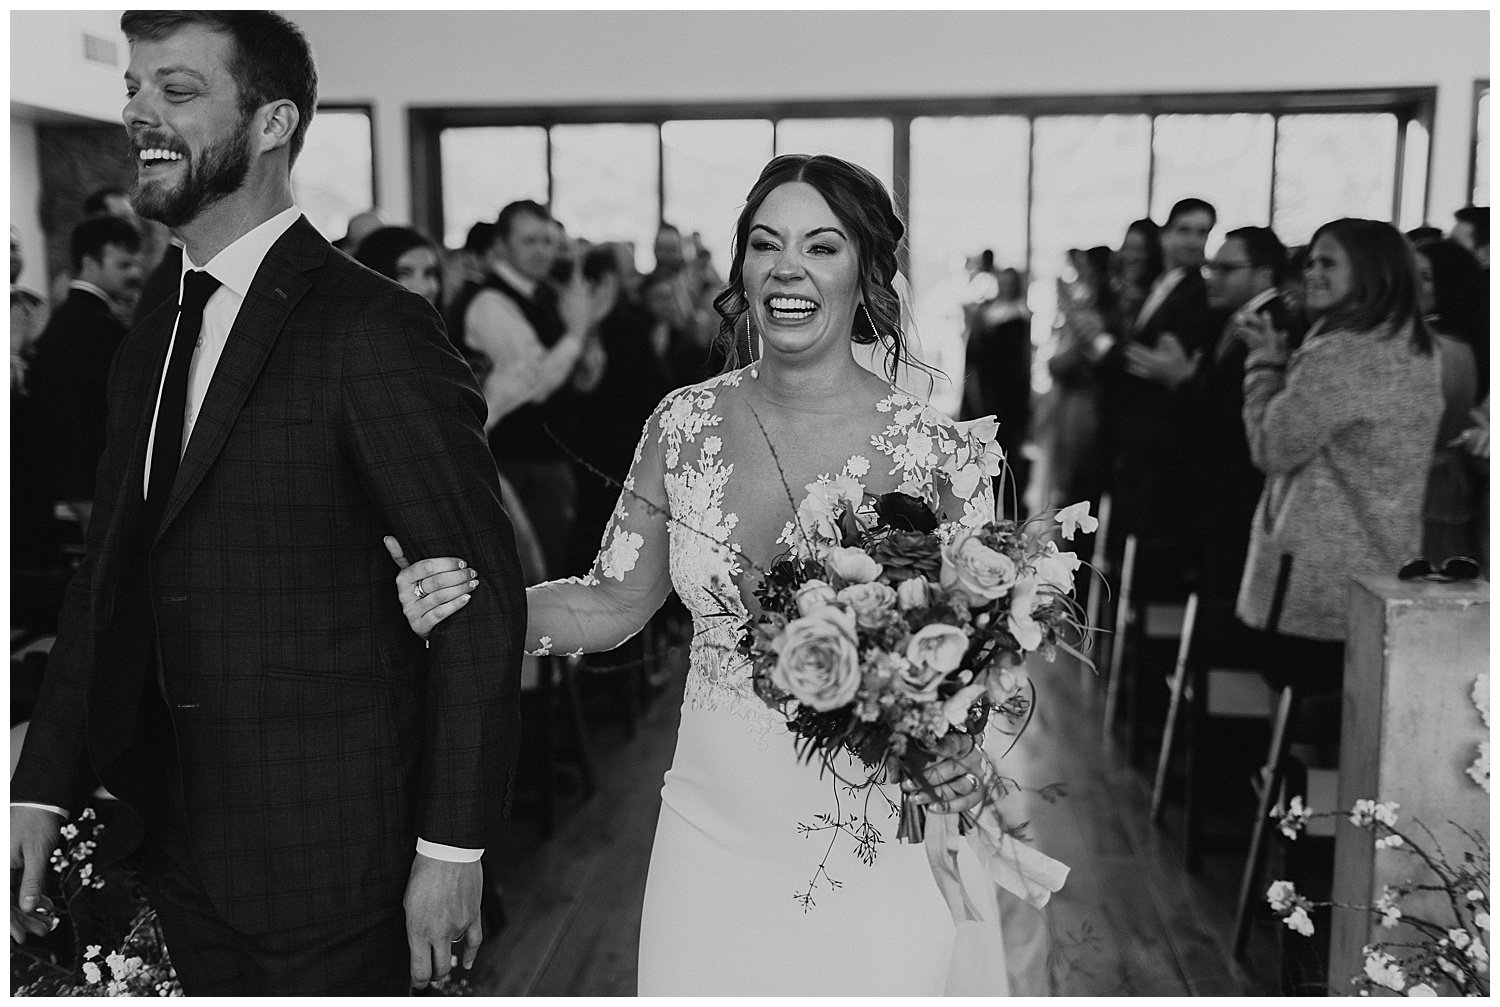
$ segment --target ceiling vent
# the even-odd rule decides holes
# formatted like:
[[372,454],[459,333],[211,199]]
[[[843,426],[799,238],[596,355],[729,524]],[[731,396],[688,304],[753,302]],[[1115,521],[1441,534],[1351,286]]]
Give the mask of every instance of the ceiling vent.
[[117,44],[111,40],[84,33],[83,37],[84,49],[84,56],[86,60],[112,67],[117,66]]

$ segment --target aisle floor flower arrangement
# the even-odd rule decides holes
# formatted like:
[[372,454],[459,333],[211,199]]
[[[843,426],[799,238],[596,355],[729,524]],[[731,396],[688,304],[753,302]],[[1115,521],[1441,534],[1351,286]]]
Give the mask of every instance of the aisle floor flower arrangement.
[[[1097,529],[1085,502],[1019,522],[992,519],[977,527],[939,519],[923,500],[899,492],[870,497],[858,481],[848,477],[810,485],[782,541],[789,547],[765,572],[756,594],[762,614],[747,625],[739,641],[760,699],[784,715],[801,757],[831,771],[840,752],[852,753],[868,772],[864,779],[840,781],[853,792],[884,782],[904,782],[897,839],[922,843],[928,821],[912,790],[933,794],[922,773],[934,760],[982,742],[987,725],[1016,736],[1029,720],[1034,696],[1023,663],[1033,654],[1051,661],[1061,649],[1087,663],[1088,630],[1072,591],[1080,558],[1058,548],[1054,538]],[[957,817],[957,830],[978,845],[995,881],[1039,907],[1061,884],[1067,868],[1016,842],[1024,833],[1000,817],[998,800],[1017,787],[985,759],[982,806]],[[845,829],[856,837],[862,860],[873,861],[878,837],[868,822],[853,816]],[[828,818],[810,829],[841,825]],[[799,898],[811,905],[811,889]]]
[[119,866],[100,868],[93,857],[106,826],[93,807],[87,807],[61,830],[62,845],[53,854],[51,865],[62,906],[54,933],[34,948],[32,942],[12,948],[12,975],[15,996],[183,996],[157,920],[140,884],[131,871]]
[[[1461,995],[1489,997],[1489,852],[1486,838],[1469,830],[1459,829],[1472,845],[1457,862],[1449,858],[1430,831],[1418,820],[1410,828],[1398,827],[1399,804],[1360,800],[1349,811],[1317,812],[1293,796],[1278,825],[1288,839],[1297,839],[1312,818],[1347,816],[1352,825],[1374,832],[1375,849],[1408,852],[1416,878],[1394,887],[1386,886],[1374,905],[1354,906],[1330,902],[1315,902],[1299,894],[1291,881],[1277,880],[1267,889],[1267,903],[1289,929],[1309,938],[1314,932],[1310,914],[1315,907],[1333,906],[1370,913],[1391,937],[1366,945],[1364,972],[1349,981],[1365,995],[1382,990],[1413,996]],[[1413,909],[1405,900],[1421,893],[1429,893],[1422,909]]]

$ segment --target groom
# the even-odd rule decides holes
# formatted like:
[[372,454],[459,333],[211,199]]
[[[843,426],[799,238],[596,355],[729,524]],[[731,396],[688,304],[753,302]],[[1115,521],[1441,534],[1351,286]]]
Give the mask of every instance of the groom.
[[[135,209],[168,225],[185,247],[180,294],[144,318],[115,356],[109,387],[109,424],[85,562],[69,588],[43,690],[12,785],[13,936],[48,927],[42,882],[65,815],[81,812],[97,779],[125,805],[104,835],[122,851],[135,845],[183,988],[190,994],[402,994],[448,972],[455,950],[471,963],[480,940],[481,852],[507,810],[513,786],[519,663],[526,611],[512,533],[482,430],[485,404],[428,303],[335,252],[293,205],[289,175],[315,107],[316,73],[306,40],[294,25],[270,11],[145,11],[121,18],[131,49],[124,120],[136,161]],[[382,536],[392,532],[422,555],[469,555],[491,584],[423,646],[403,618]]]

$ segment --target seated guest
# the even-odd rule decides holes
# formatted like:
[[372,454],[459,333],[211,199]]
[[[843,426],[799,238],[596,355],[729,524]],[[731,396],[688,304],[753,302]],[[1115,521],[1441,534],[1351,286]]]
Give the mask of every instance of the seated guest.
[[[1252,524],[1249,552],[1237,604],[1238,618],[1253,629],[1265,629],[1284,556],[1290,559],[1289,577],[1276,633],[1265,640],[1268,673],[1274,684],[1297,683],[1310,693],[1340,691],[1350,575],[1390,575],[1420,550],[1426,475],[1442,409],[1439,369],[1420,304],[1419,284],[1411,247],[1394,227],[1384,222],[1343,218],[1322,226],[1312,238],[1305,277],[1306,306],[1313,325],[1299,348],[1289,352],[1287,335],[1260,314],[1244,319],[1237,331],[1248,347],[1243,414],[1252,459],[1266,474],[1266,484]],[[1303,727],[1302,736],[1332,742],[1338,735],[1338,716]]]
[[84,219],[74,230],[69,244],[73,277],[66,300],[58,306],[37,342],[29,385],[48,422],[54,467],[56,498],[62,501],[85,531],[92,511],[95,472],[105,447],[108,378],[112,359],[127,331],[114,306],[141,287],[140,233],[122,218],[106,215]]
[[1479,266],[1470,253],[1454,241],[1440,240],[1417,245],[1416,252],[1422,310],[1434,337],[1434,349],[1440,363],[1444,406],[1431,463],[1424,507],[1423,555],[1438,563],[1450,556],[1474,557],[1479,550],[1474,526],[1477,486],[1470,456],[1458,439],[1473,423],[1472,413],[1477,403],[1478,373],[1471,343],[1475,321],[1468,306],[1478,302]]
[[419,294],[438,307],[442,306],[443,280],[438,251],[434,242],[421,232],[410,227],[390,226],[371,231],[360,243],[354,254],[357,261],[399,283],[407,289]]

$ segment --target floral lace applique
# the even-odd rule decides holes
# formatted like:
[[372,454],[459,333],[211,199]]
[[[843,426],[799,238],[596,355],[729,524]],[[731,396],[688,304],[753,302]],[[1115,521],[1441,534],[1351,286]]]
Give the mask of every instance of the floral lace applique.
[[[727,709],[749,721],[755,733],[764,740],[777,717],[753,692],[748,665],[736,653],[737,638],[748,614],[735,579],[744,572],[741,556],[731,540],[739,515],[723,510],[725,489],[735,467],[722,456],[723,442],[718,435],[700,436],[724,420],[715,411],[718,388],[738,386],[742,372],[731,372],[682,393],[661,415],[661,441],[664,446],[664,484],[673,520],[669,526],[670,550],[669,567],[673,584],[694,618],[694,633],[685,698],[692,707],[706,710]],[[695,458],[686,448],[698,444]]]

